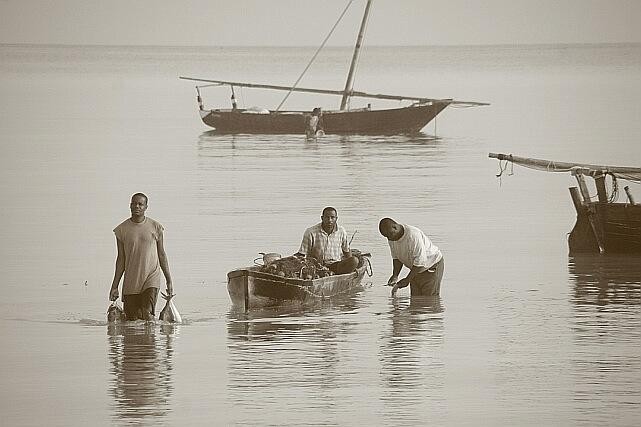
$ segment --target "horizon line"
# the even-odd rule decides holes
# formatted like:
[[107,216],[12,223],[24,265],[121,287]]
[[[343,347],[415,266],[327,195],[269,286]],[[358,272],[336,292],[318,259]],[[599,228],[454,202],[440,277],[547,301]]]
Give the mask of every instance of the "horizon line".
[[[317,46],[311,45],[251,45],[247,44],[235,45],[198,45],[178,44],[174,45],[152,44],[105,44],[91,43],[87,44],[69,43],[36,43],[22,42],[12,43],[0,42],[0,46],[39,46],[62,47],[142,47],[149,48],[153,47],[158,48],[317,48]],[[531,46],[586,46],[615,45],[641,45],[641,42],[635,41],[622,41],[620,42],[556,42],[534,43],[481,43],[459,44],[412,44],[390,45],[371,45],[363,46],[363,48],[405,48],[428,47],[508,47]],[[348,48],[353,49],[353,45],[330,45],[325,48]]]

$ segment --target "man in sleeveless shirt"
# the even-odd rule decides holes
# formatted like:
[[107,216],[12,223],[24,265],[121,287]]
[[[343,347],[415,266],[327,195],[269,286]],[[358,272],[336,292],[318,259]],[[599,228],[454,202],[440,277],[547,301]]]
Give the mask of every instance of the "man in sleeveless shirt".
[[352,255],[349,245],[347,234],[344,228],[336,223],[338,218],[336,209],[332,207],[327,207],[322,211],[321,222],[305,230],[299,250],[296,255],[313,257],[327,266],[330,270],[336,274],[343,274],[350,273],[356,270],[359,262],[358,258]]
[[[388,281],[388,286],[393,286],[392,297],[396,294],[397,289],[410,285],[411,296],[424,295],[439,295],[444,268],[443,256],[441,252],[420,229],[409,225],[400,224],[389,218],[383,218],[379,223],[379,232],[388,239],[393,263],[393,272]],[[411,270],[407,276],[398,281],[398,277],[404,265]]]
[[145,215],[148,205],[148,197],[141,193],[137,193],[132,196],[130,205],[131,217],[121,223],[113,230],[116,236],[117,246],[117,256],[114,276],[109,297],[112,302],[119,297],[118,287],[123,274],[122,298],[127,320],[134,320],[138,319],[149,320],[154,319],[158,292],[161,285],[161,271],[166,279],[167,295],[173,295],[173,289],[168,262],[163,243],[163,225]]

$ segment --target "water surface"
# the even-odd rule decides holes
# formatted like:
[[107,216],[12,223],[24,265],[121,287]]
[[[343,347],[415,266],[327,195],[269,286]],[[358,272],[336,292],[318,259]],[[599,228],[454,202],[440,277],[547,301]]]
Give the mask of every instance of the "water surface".
[[[491,102],[490,108],[447,109],[420,134],[383,137],[331,136],[309,141],[302,136],[216,135],[198,120],[193,84],[177,79],[181,75],[282,84],[293,83],[314,49],[0,46],[0,194],[3,199],[0,254],[3,291],[0,320],[3,340],[0,399],[4,422],[10,425],[427,425],[635,425],[641,414],[641,265],[635,257],[568,257],[566,237],[576,217],[567,187],[575,185],[571,177],[514,168],[514,175],[497,178],[498,164],[486,156],[491,151],[558,160],[636,166],[641,162],[641,123],[639,117],[641,46],[629,45],[366,48],[354,86],[360,90]],[[353,246],[371,253],[374,272],[363,293],[308,309],[262,310],[245,314],[232,311],[226,289],[226,272],[251,263],[259,252],[294,253],[305,228],[317,222],[324,206],[336,206],[340,222],[354,238]],[[140,190],[150,195],[148,215],[166,226],[165,241],[184,325],[105,325],[105,314],[115,258],[114,227],[128,216],[129,196]],[[444,252],[447,266],[440,299],[411,299],[405,290],[392,300],[385,284],[392,270],[387,246],[376,227],[384,215],[422,228]],[[336,48],[324,53],[301,86],[342,88],[350,51]],[[244,90],[237,95],[242,106],[275,106],[281,95]],[[288,108],[336,107],[339,99],[295,95]],[[204,95],[207,106],[229,106],[228,88],[211,88]],[[639,186],[630,185],[639,200]]]

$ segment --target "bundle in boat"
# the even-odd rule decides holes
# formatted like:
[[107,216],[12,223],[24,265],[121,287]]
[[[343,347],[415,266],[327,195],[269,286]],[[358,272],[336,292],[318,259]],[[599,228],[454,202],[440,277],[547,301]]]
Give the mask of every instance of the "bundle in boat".
[[[260,272],[271,274],[285,278],[291,278],[307,280],[312,280],[334,275],[334,273],[325,265],[313,257],[306,257],[288,256],[290,257],[281,258],[274,260],[264,265],[260,268]],[[365,261],[365,257],[369,256],[369,254],[362,254],[358,249],[354,249],[350,252],[359,259],[358,267],[361,267]]]
[[166,300],[166,303],[159,316],[159,319],[171,323],[181,323],[182,321],[181,316],[172,300],[175,294],[171,295],[161,293],[162,298]]
[[310,257],[305,258],[292,256],[275,260],[261,267],[259,271],[266,273],[286,278],[293,278],[310,280],[333,275],[333,273],[324,265],[314,258]]

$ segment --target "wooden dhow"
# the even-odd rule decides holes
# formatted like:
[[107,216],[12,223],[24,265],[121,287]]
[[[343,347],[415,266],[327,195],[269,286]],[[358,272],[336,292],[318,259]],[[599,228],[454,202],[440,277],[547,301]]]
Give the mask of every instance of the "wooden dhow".
[[[514,156],[510,154],[490,153],[488,157],[542,171],[571,173],[577,179],[578,187],[570,187],[570,193],[577,215],[576,222],[568,238],[570,256],[582,253],[628,253],[641,254],[641,205],[637,204],[628,186],[624,186],[627,202],[617,202],[619,191],[618,179],[641,184],[641,168],[571,163]],[[585,177],[594,178],[596,189],[596,200],[590,195]],[[612,181],[612,189],[608,192],[606,181],[608,175]],[[506,169],[502,165],[501,173]]]
[[[331,134],[393,134],[418,132],[448,106],[466,107],[488,105],[487,103],[446,99],[435,99],[426,97],[397,95],[375,94],[353,90],[354,75],[367,23],[372,0],[367,1],[354,50],[344,90],[333,90],[297,87],[299,82],[322,48],[353,1],[351,0],[326,38],[295,83],[289,86],[190,77],[180,76],[181,79],[193,81],[204,84],[196,87],[200,117],[204,123],[222,133],[303,134],[315,135],[319,132]],[[284,91],[288,92],[276,109],[238,108],[234,89],[239,87]],[[334,95],[341,96],[340,108],[336,110],[322,110],[317,106],[308,110],[280,110],[291,92]],[[200,90],[205,87],[222,85],[231,87],[232,108],[205,109]],[[411,101],[410,105],[398,108],[373,109],[369,103],[363,108],[349,109],[350,99],[354,97],[398,101]]]

